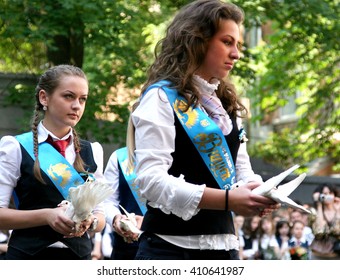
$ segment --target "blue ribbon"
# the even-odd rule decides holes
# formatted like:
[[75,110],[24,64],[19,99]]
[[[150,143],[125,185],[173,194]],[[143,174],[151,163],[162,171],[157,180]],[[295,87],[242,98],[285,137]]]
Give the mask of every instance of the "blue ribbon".
[[236,177],[235,167],[233,161],[227,142],[221,130],[216,123],[203,112],[201,108],[192,106],[186,111],[187,106],[187,102],[183,97],[178,94],[177,90],[168,87],[171,82],[163,80],[150,86],[145,92],[145,93],[152,88],[159,87],[165,91],[177,117],[195,146],[205,163],[221,189],[231,189],[231,186],[235,183]]
[[[56,187],[66,200],[68,197],[68,192],[70,187],[75,187],[79,185],[85,183],[83,179],[80,175],[68,161],[54,148],[50,144],[46,142],[39,143],[39,153],[38,157],[40,165],[41,170],[46,174]],[[33,144],[33,132],[28,132],[23,134],[15,136],[19,142],[26,150],[34,161],[35,159]]]
[[116,151],[117,157],[118,160],[121,167],[122,172],[129,187],[141,211],[144,216],[147,210],[146,205],[146,199],[142,198],[140,195],[139,190],[139,186],[136,185],[134,181],[135,181],[136,175],[133,168],[128,168],[128,154],[127,149],[128,148],[125,147],[121,148]]

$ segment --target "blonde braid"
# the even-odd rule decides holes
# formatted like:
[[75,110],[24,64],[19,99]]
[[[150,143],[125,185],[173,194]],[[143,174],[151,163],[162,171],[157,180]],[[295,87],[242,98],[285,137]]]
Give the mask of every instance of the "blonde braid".
[[72,127],[73,133],[73,143],[75,148],[76,156],[74,163],[74,168],[79,172],[87,173],[87,171],[85,169],[85,164],[83,160],[80,155],[80,152],[81,148],[79,138],[77,133],[75,129],[73,128]]
[[34,112],[32,119],[32,124],[31,128],[33,133],[33,145],[35,160],[33,169],[33,173],[36,179],[40,181],[41,183],[46,184],[42,177],[40,167],[40,163],[38,157],[39,152],[38,137],[37,127],[40,120],[40,111],[41,105],[37,104],[36,104]]
[[128,153],[128,168],[131,169],[134,167],[135,157],[134,152],[136,148],[135,141],[135,129],[132,120],[131,113],[138,107],[140,103],[140,99],[139,99],[132,105],[132,109],[129,117],[127,129],[126,140],[126,145]]

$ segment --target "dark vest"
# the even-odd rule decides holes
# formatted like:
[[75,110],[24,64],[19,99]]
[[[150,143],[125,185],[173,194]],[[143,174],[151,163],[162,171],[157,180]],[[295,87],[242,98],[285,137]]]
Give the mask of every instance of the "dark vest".
[[[41,172],[46,185],[43,184],[36,179],[33,174],[33,169],[34,161],[24,148],[21,145],[22,159],[20,168],[21,172],[21,176],[15,189],[19,204],[18,207],[19,210],[30,210],[46,208],[55,208],[64,198],[44,172]],[[91,253],[92,248],[91,241],[85,233],[81,238],[63,238],[63,235],[55,231],[49,226],[40,226],[35,228],[17,229],[13,230],[9,243],[9,247],[12,247],[31,255],[34,255],[48,246],[58,241],[62,242],[66,245],[80,257],[83,257]],[[86,165],[86,169],[91,173],[96,172],[97,166],[94,160],[90,142],[81,139],[81,150],[80,154]]]
[[[142,226],[142,231],[167,235],[189,235],[212,234],[235,234],[234,224],[233,223],[231,211],[211,210],[201,209],[197,215],[193,216],[190,220],[186,221],[173,214],[166,214],[160,210],[148,206],[148,210],[145,215]],[[206,184],[206,186],[220,189],[216,181],[207,168],[204,162],[190,139],[175,115],[175,126],[176,130],[175,145],[175,151],[172,155],[173,159],[173,163],[168,173],[178,178],[183,173],[186,181],[195,184]],[[240,143],[238,137],[239,131],[236,124],[236,120],[232,119],[233,130],[226,138],[234,163],[236,163],[236,158]]]
[[[297,245],[295,241],[293,241],[289,240],[288,243],[289,248],[297,247]],[[308,241],[304,241],[306,242],[302,242],[299,246],[305,248],[305,249],[309,249]]]
[[253,245],[253,238],[251,236],[247,236],[243,235],[242,237],[244,240],[244,246],[243,250],[245,250],[252,249]]

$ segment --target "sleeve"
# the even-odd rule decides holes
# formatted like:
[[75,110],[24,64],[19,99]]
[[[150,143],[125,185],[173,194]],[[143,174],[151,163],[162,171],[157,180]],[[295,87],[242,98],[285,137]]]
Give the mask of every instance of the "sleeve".
[[105,181],[105,179],[103,174],[104,158],[104,154],[102,146],[99,142],[93,142],[95,143],[91,143],[94,159],[97,165],[97,169],[94,174],[94,177],[97,179],[95,180]]
[[[253,181],[261,183],[263,182],[261,175],[255,174],[252,168],[248,152],[247,153],[247,148],[246,141],[245,143],[241,143],[240,146],[237,156],[237,160],[235,165],[236,171],[236,180],[239,181],[246,183]],[[239,117],[237,120],[237,124],[239,128],[242,126],[241,120]]]
[[[95,143],[91,143],[91,147],[93,152],[94,158],[95,161],[97,165],[97,169],[94,174],[94,177],[98,180],[103,182],[106,183],[103,173],[103,166],[104,162],[103,149],[101,144],[97,142],[93,142]],[[102,202],[98,204],[93,211],[93,213],[100,213],[105,215],[105,213],[104,202]]]
[[111,186],[114,191],[112,195],[107,199],[106,199],[104,203],[106,216],[106,222],[112,227],[113,222],[114,218],[117,214],[120,214],[119,205],[119,173],[118,162],[116,152],[113,152],[110,157],[107,164],[104,172],[104,176],[107,183]]
[[140,186],[141,193],[149,202],[150,206],[161,209],[165,214],[173,213],[184,220],[188,220],[200,210],[197,207],[202,196],[205,185],[197,185],[186,182],[184,176],[174,177],[167,173],[172,164],[172,158],[171,154],[175,148],[175,134],[174,115],[173,110],[164,91],[160,89],[154,88],[147,92],[142,99],[139,105],[132,114],[132,118],[135,129],[135,138],[136,148],[135,152],[136,160],[136,183]]
[[19,142],[12,136],[4,136],[0,141],[0,208],[8,208],[12,194],[17,182],[21,175],[20,170],[20,165],[22,160],[22,156]]

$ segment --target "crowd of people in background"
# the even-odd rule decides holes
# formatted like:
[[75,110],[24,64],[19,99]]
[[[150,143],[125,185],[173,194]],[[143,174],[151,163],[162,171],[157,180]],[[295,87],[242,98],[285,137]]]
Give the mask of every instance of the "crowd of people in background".
[[[246,217],[234,213],[234,225],[239,241],[240,246],[239,251],[241,260],[293,260],[340,259],[340,194],[337,188],[326,184],[322,184],[316,188],[313,195],[314,203],[310,205],[304,204],[307,209],[311,211],[311,214],[299,210],[284,206],[269,215],[261,217],[260,216]],[[111,230],[106,230],[101,233],[96,233],[95,242],[97,242],[97,246],[93,254],[93,259],[110,259],[112,247],[113,234]],[[110,229],[108,224],[106,229]]]
[[312,212],[310,213],[288,207],[282,207],[270,215],[263,217],[256,216],[252,217],[244,217],[236,214],[234,220],[236,230],[240,243],[240,259],[247,260],[289,260],[332,259],[340,259],[340,198],[338,190],[333,185],[321,184],[313,193],[314,205],[303,205]]

